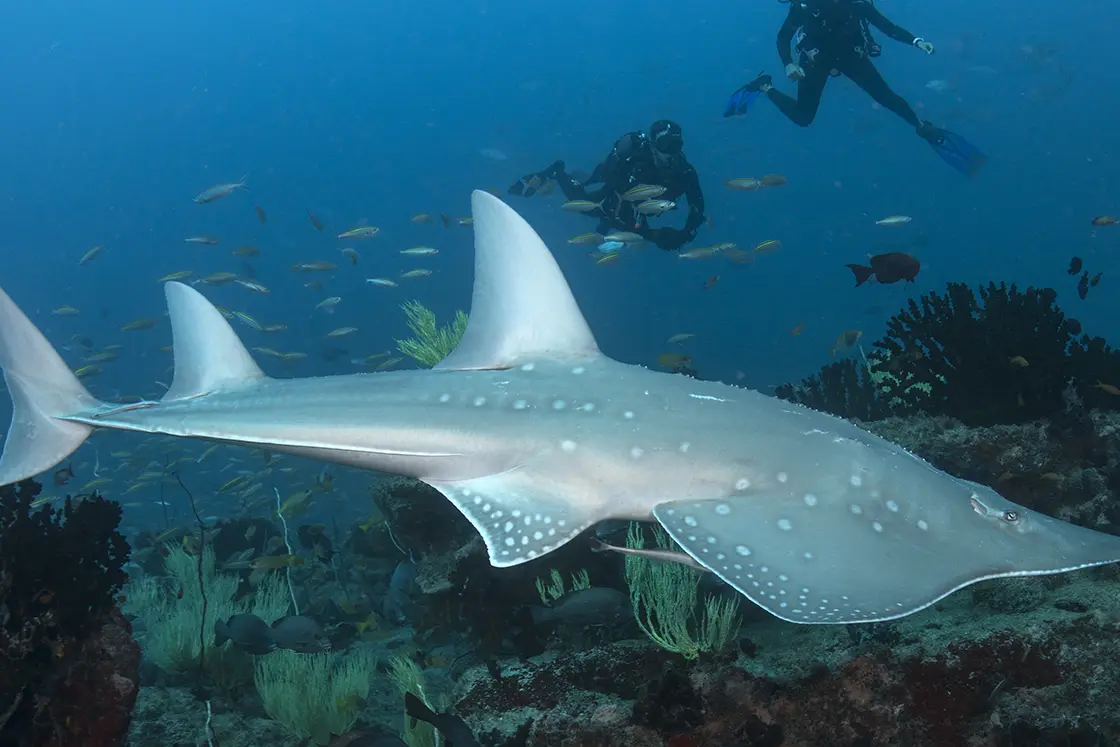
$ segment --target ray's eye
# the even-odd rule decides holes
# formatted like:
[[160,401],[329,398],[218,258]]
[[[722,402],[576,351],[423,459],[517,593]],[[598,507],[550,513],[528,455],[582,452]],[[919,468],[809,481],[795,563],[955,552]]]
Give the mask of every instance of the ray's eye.
[[1016,523],[1020,520],[1020,515],[1018,511],[1008,510],[1003,513],[1003,518],[1006,522],[1011,523]]

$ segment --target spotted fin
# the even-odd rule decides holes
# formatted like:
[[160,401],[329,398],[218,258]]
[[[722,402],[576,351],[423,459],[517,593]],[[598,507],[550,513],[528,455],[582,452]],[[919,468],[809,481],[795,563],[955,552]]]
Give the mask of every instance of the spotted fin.
[[799,624],[841,624],[890,620],[921,610],[968,583],[994,575],[971,560],[967,546],[951,553],[928,522],[909,520],[884,504],[868,502],[854,515],[848,502],[792,492],[781,494],[755,494],[716,501],[678,501],[656,505],[653,515],[686,552],[746,597],[779,618]]
[[427,482],[455,505],[480,533],[486,545],[491,564],[496,567],[507,567],[521,564],[554,550],[570,541],[604,516],[592,515],[590,507],[574,505],[548,490],[547,481],[519,470],[509,472],[456,482]]

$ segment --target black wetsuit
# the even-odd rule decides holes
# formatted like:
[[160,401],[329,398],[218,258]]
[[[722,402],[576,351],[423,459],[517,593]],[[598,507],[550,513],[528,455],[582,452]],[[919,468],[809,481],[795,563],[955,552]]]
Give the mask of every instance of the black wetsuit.
[[[637,233],[665,248],[674,250],[694,239],[699,228],[706,221],[704,198],[696,170],[683,155],[657,157],[648,139],[641,133],[628,133],[619,139],[603,163],[598,165],[586,183],[581,183],[565,171],[561,161],[540,175],[555,180],[568,200],[586,200],[602,204],[601,208],[584,214],[601,219],[597,231],[604,234],[617,230]],[[683,196],[688,200],[688,214],[683,229],[649,227],[646,215],[636,213],[635,206],[640,203],[623,200],[622,195],[630,189],[641,184],[662,186],[667,190],[656,199],[677,201]],[[601,183],[602,187],[590,188],[586,185]]]
[[878,47],[870,37],[869,26],[875,26],[892,39],[912,45],[918,40],[913,34],[890,21],[868,0],[792,0],[788,15],[777,35],[778,52],[783,64],[788,65],[793,62],[791,48],[795,35],[801,33],[796,47],[801,54],[800,64],[806,76],[798,81],[797,99],[772,88],[765,94],[792,122],[807,127],[815,118],[824,89],[831,74],[843,74],[863,89],[879,104],[918,128],[921,122],[911,106],[901,97],[892,91],[872,62],[879,52]]

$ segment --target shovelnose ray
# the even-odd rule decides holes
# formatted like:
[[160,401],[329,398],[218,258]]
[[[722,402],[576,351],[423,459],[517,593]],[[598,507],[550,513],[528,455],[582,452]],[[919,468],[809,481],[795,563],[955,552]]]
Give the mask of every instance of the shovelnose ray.
[[1059,573],[1120,560],[1120,539],[1044,516],[1007,501],[990,488],[944,474],[902,448],[840,419],[752,391],[624,364],[602,355],[553,256],[533,229],[512,209],[488,193],[475,191],[472,202],[477,249],[471,319],[459,346],[432,370],[282,380],[266,377],[218,310],[193,288],[172,281],[165,284],[174,339],[175,379],[163,399],[119,406],[95,400],[12,300],[0,291],[0,362],[15,405],[13,421],[0,462],[0,485],[34,476],[65,460],[96,427],[243,444],[416,478],[443,493],[482,534],[493,566],[513,566],[548,554],[603,519],[657,520],[690,557],[778,618],[797,623],[849,623],[888,620],[911,614],[982,578]]

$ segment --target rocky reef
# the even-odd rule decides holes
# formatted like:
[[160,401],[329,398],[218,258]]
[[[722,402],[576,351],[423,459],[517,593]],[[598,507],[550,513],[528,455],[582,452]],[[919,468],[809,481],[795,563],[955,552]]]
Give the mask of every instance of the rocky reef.
[[60,510],[35,503],[41,487],[30,480],[0,489],[0,745],[6,747],[116,747],[127,733],[138,690],[140,651],[114,599],[125,579],[123,568],[129,557],[129,547],[117,530],[121,507],[94,494],[67,499]]

